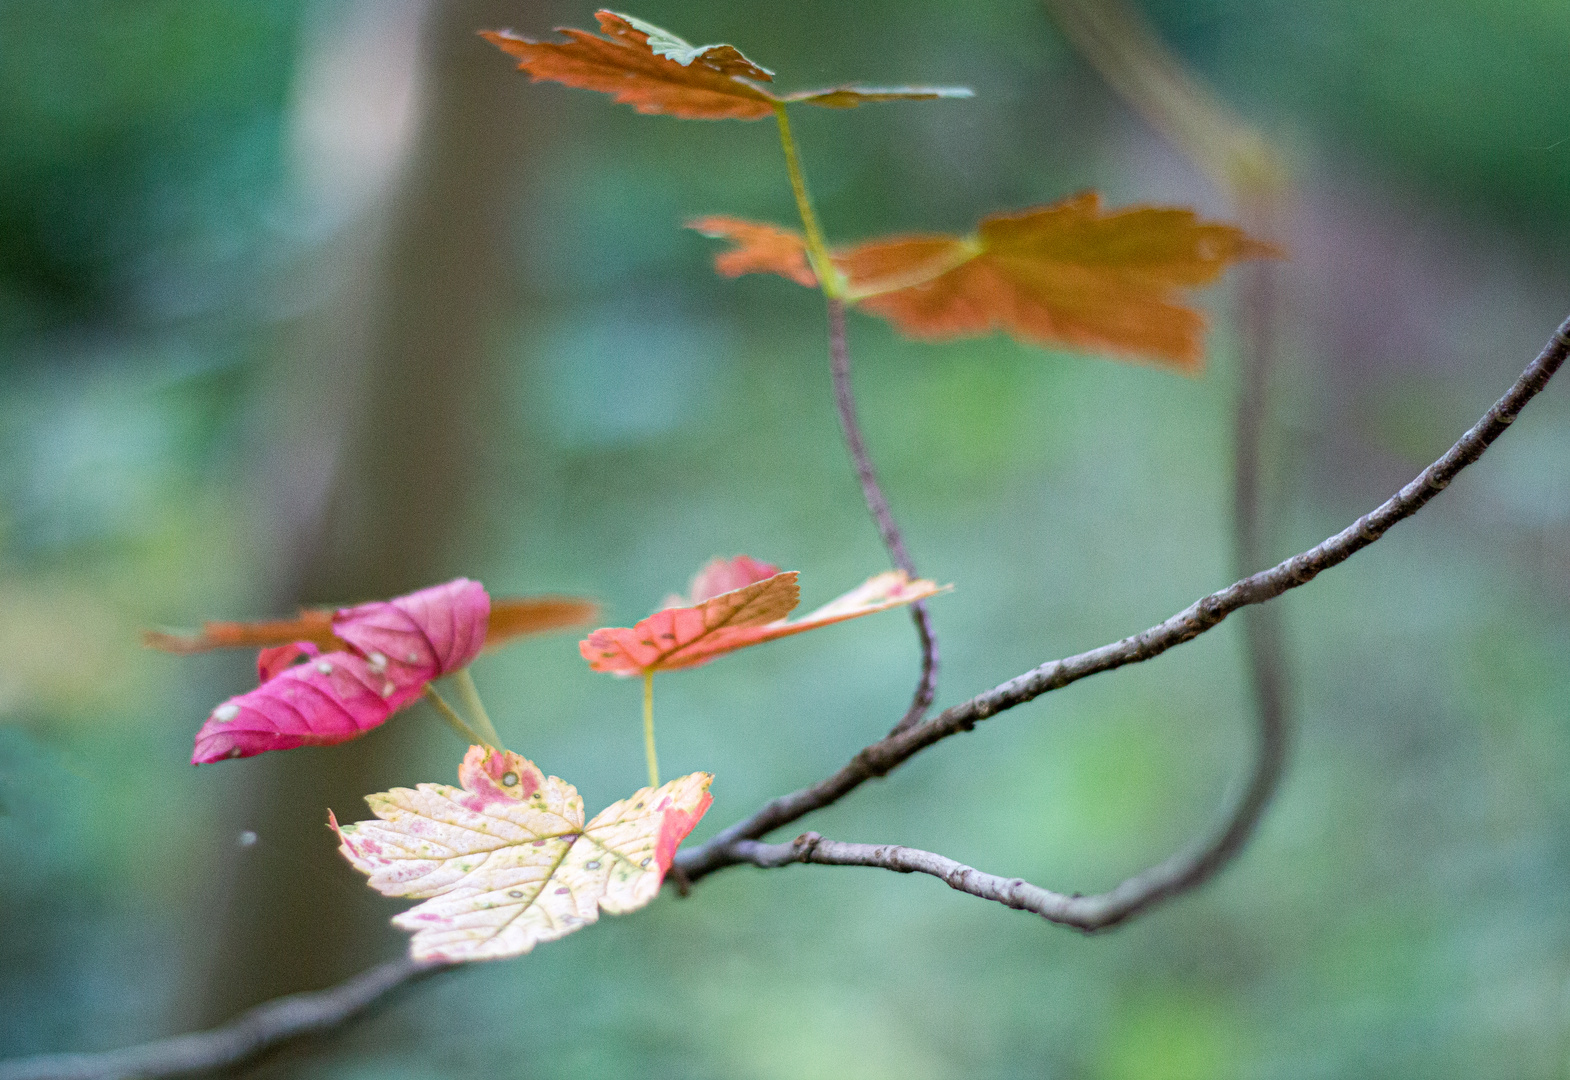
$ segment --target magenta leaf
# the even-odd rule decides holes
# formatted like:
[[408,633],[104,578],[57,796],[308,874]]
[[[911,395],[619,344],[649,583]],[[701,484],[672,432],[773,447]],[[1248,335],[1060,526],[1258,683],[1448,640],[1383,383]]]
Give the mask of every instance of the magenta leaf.
[[484,644],[491,601],[479,583],[459,579],[389,601],[368,603],[336,612],[332,624],[333,634],[349,648],[323,654],[309,641],[264,650],[257,660],[263,684],[218,706],[197,734],[192,763],[198,764],[309,745],[330,745],[352,739],[379,725],[420,695],[428,682],[470,664]]
[[464,667],[477,656],[484,644],[490,607],[489,596],[480,584],[463,578],[388,601],[377,601],[338,611],[333,621],[333,633],[378,668],[402,691],[412,687],[416,695],[426,682]]

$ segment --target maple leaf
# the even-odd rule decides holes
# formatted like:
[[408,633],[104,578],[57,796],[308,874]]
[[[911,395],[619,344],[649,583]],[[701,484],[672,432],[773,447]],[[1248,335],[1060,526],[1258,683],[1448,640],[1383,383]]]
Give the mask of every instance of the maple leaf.
[[[883,572],[796,622],[785,619],[799,602],[798,574],[743,556],[730,560],[716,559],[694,577],[690,598],[672,597],[674,603],[630,628],[599,628],[580,643],[580,651],[593,670],[631,676],[698,666],[728,652],[927,598],[945,589],[926,579],[912,580],[902,571]],[[720,586],[730,586],[725,592],[712,591]]]
[[462,578],[388,601],[377,601],[339,610],[329,620],[331,651],[326,652],[313,640],[304,640],[262,650],[257,660],[261,686],[218,705],[196,735],[193,765],[308,745],[331,745],[351,739],[377,726],[420,695],[428,682],[468,665],[485,645],[491,601],[481,584]]
[[508,31],[481,31],[481,36],[519,60],[519,69],[529,72],[533,81],[550,81],[611,94],[616,101],[633,105],[640,113],[669,115],[690,119],[760,119],[774,115],[777,104],[801,103],[833,108],[847,108],[874,101],[969,97],[969,89],[946,87],[907,87],[865,88],[849,85],[777,96],[757,84],[772,82],[773,72],[754,63],[732,46],[723,44],[694,46],[666,30],[630,16],[600,9],[595,15],[604,36],[566,27],[557,31],[569,39],[564,42],[539,42]]
[[711,774],[699,772],[636,793],[609,806],[585,824],[583,801],[574,787],[510,752],[472,745],[459,768],[460,787],[424,783],[366,797],[377,819],[341,826],[328,814],[345,856],[383,895],[416,898],[426,901],[394,918],[394,925],[415,932],[410,945],[413,959],[449,962],[496,959],[520,955],[596,921],[601,913],[623,914],[647,905],[656,895],[678,847],[710,806]]
[[[1201,221],[1190,209],[1137,206],[1105,212],[1096,193],[1084,192],[1055,204],[984,218],[972,236],[914,235],[875,240],[833,252],[833,261],[849,283],[848,297],[910,337],[933,340],[985,334],[997,328],[1024,342],[1149,359],[1191,374],[1203,368],[1205,317],[1180,302],[1180,290],[1210,284],[1233,262],[1244,259],[1281,257],[1281,252],[1232,226]],[[690,224],[703,234],[731,239],[735,247],[716,256],[716,269],[729,277],[754,272],[776,273],[804,285],[816,285],[801,235],[783,228],[711,216]]]

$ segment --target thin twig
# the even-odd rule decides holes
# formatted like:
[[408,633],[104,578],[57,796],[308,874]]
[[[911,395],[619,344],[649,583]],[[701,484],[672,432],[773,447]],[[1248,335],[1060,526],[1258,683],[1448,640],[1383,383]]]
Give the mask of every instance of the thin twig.
[[[913,578],[917,573],[878,481],[860,429],[851,379],[844,302],[829,296],[827,301],[832,379],[843,433],[857,472],[866,503],[891,558],[897,567]],[[917,601],[910,608],[921,650],[921,671],[911,705],[890,734],[901,732],[922,721],[935,696],[939,663],[938,646],[925,601]]]
[[254,1008],[226,1024],[208,1031],[169,1038],[125,1049],[100,1053],[47,1054],[0,1062],[0,1080],[112,1080],[182,1076],[240,1065],[287,1040],[336,1028],[362,1014],[392,990],[451,966],[402,958],[378,965],[328,990],[284,996]]
[[1088,896],[1057,893],[1017,878],[1004,878],[984,872],[935,853],[902,846],[850,843],[827,840],[810,831],[789,843],[771,845],[756,841],[739,841],[734,847],[740,861],[763,868],[775,868],[797,863],[876,867],[903,873],[919,872],[935,876],[956,890],[1017,909],[1031,911],[1052,922],[1091,932],[1109,929],[1166,898],[1187,890],[1219,865],[1212,854],[1217,845],[1206,845],[1204,851],[1180,855],[1126,880],[1108,892]]
[[1270,600],[1305,583],[1376,541],[1393,525],[1418,511],[1508,428],[1525,404],[1541,390],[1570,353],[1570,322],[1568,318],[1509,390],[1449,450],[1387,501],[1314,547],[1207,596],[1142,633],[1067,658],[1051,661],[955,706],[922,723],[864,748],[834,775],[814,785],[775,799],[751,816],[728,827],[704,843],[678,853],[677,860],[691,880],[743,859],[734,848],[738,841],[755,840],[818,809],[830,805],[866,781],[883,776],[925,748],[948,737],[972,729],[977,722],[1086,677],[1150,659],[1213,628],[1235,610]]

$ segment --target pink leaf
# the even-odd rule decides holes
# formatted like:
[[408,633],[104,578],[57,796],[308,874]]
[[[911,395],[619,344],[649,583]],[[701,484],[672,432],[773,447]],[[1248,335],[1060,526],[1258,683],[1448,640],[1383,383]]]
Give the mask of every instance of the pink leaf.
[[232,698],[216,708],[197,734],[191,763],[198,764],[309,745],[329,745],[349,740],[381,724],[397,709],[419,694],[419,688],[400,690],[363,659],[347,652],[334,652],[320,656],[306,664],[289,667],[249,693]]
[[[348,647],[323,654],[309,640],[266,650],[258,657],[262,686],[219,705],[199,731],[192,759],[197,764],[308,745],[329,745],[351,739],[377,726],[421,694],[427,682],[469,664],[484,644],[491,602],[482,586],[464,578],[389,601],[369,603],[338,611],[332,621],[333,638]],[[314,658],[307,663],[289,666],[302,656]]]
[[386,676],[399,687],[422,687],[428,681],[468,665],[483,647],[491,602],[481,584],[462,578],[388,601],[377,601],[338,611],[332,624],[335,635],[377,666],[384,665],[377,657],[385,657]]

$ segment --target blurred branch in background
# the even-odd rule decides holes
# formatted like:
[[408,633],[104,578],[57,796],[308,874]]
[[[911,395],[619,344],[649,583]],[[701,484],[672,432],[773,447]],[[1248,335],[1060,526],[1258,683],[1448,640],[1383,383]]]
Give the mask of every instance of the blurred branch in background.
[[[1245,229],[1257,239],[1278,242],[1287,186],[1286,169],[1272,145],[1217,96],[1164,42],[1128,0],[1043,0],[1044,5],[1071,43],[1125,102],[1230,196]],[[1243,577],[1268,564],[1263,526],[1264,447],[1269,415],[1269,382],[1277,348],[1279,313],[1276,263],[1259,259],[1241,267],[1237,306],[1240,345],[1239,386],[1235,408],[1232,523],[1234,570]],[[1257,606],[1243,613],[1245,660],[1249,671],[1256,721],[1254,766],[1249,783],[1226,817],[1214,858],[1197,880],[1207,878],[1244,845],[1273,796],[1286,763],[1293,725],[1289,695],[1292,678],[1280,610]]]
[[1042,0],[1045,7],[1071,43],[1120,97],[1216,184],[1243,203],[1260,198],[1274,203],[1282,194],[1286,179],[1282,165],[1269,143],[1214,93],[1165,45],[1134,7],[1122,0]]
[[[316,316],[306,321],[283,390],[287,431],[316,430],[300,440],[282,439],[269,473],[298,479],[296,491],[279,488],[285,525],[298,530],[276,580],[295,583],[276,603],[285,611],[297,601],[344,602],[399,592],[458,573],[473,511],[470,486],[494,395],[490,334],[497,317],[516,308],[505,251],[508,221],[535,133],[526,117],[495,124],[517,90],[505,67],[493,64],[472,28],[506,17],[513,7],[493,0],[407,0],[396,5],[364,2],[350,7],[348,36],[322,49],[329,71],[317,76],[337,112],[302,99],[300,123],[309,128],[305,166],[319,174],[347,168],[346,192],[364,201],[369,220],[348,226],[349,284]],[[378,788],[420,737],[416,725],[342,748],[330,758],[307,753],[265,762],[236,782],[256,785],[246,826],[264,839],[238,866],[200,1006],[210,1021],[279,994],[336,983],[391,943],[373,896],[351,881],[327,903],[321,885],[343,871],[335,851],[323,839],[322,805],[358,811],[361,793]],[[389,194],[354,169],[353,146],[377,147],[367,128],[376,117],[374,94],[409,95],[422,88],[413,110],[418,129],[408,154],[383,163]],[[387,82],[387,69],[408,71],[405,85]],[[399,41],[410,56],[402,63],[386,49]],[[341,451],[313,458],[341,437]]]

